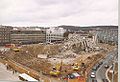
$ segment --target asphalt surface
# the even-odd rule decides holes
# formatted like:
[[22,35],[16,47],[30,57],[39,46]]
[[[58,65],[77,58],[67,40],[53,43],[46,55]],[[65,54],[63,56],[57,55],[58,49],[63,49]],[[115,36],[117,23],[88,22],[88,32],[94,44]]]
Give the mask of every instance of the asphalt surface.
[[108,67],[109,66],[113,65],[112,64],[111,60],[112,62],[112,58],[109,56],[106,60],[97,71],[96,74],[96,78],[98,82],[103,82],[102,79],[106,79],[106,73],[107,69],[104,67],[107,62]]
[[[7,70],[5,64],[4,66],[1,62],[0,64],[0,81],[20,81],[18,77],[19,74],[17,73],[13,74],[13,71]],[[2,51],[2,53],[10,49],[4,47],[0,47],[0,51]]]
[[17,72],[16,74],[13,74],[13,72],[9,70],[6,69],[5,64],[4,66],[1,62],[0,64],[0,81],[20,81],[18,77],[18,76]]
[[112,62],[115,55],[116,57],[117,51],[118,50],[114,50],[108,54],[105,58],[104,60],[100,60],[104,63],[101,65],[100,66],[97,70],[98,71],[94,71],[96,76],[97,77],[93,78],[90,77],[90,74],[89,74],[87,82],[92,82],[93,79],[96,80],[98,81],[96,82],[103,82],[102,79],[106,79],[106,73],[107,69],[104,67],[106,64],[110,66],[112,65]]

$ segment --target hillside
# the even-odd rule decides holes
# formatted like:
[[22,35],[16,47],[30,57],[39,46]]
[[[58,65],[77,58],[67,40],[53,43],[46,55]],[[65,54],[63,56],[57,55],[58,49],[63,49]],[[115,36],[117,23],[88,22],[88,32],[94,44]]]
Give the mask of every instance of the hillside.
[[109,26],[88,26],[84,27],[78,26],[72,26],[62,25],[57,27],[61,28],[60,27],[65,29],[68,30],[72,31],[85,30],[92,30],[97,28],[104,29],[118,29],[118,26],[111,26],[113,25]]

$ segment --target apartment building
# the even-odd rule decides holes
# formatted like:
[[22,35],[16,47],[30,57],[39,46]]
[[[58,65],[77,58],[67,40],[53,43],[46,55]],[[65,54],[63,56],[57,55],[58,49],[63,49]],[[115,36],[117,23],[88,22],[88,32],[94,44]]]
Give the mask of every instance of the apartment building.
[[50,29],[49,27],[46,31],[46,43],[49,43],[59,41],[63,41],[64,37],[65,36],[63,36],[66,30],[62,28],[52,27]]
[[12,29],[12,27],[8,26],[2,26],[1,24],[0,29],[0,45],[3,45],[11,42],[11,35],[10,34],[12,33],[10,33]]
[[118,29],[117,28],[114,28],[110,29],[101,29],[97,30],[97,35],[99,42],[109,43],[113,43],[118,44]]

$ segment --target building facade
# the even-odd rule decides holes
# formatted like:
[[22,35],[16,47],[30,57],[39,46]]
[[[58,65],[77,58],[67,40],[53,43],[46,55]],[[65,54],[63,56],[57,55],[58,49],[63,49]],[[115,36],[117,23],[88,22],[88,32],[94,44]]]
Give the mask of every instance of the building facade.
[[59,41],[57,42],[62,41],[63,41],[64,37],[63,34],[64,36],[65,30],[62,28],[53,27],[51,28],[47,28],[31,27],[14,27],[4,26],[0,26],[0,44],[3,45],[12,43],[15,44],[26,44],[41,43],[49,43]]
[[12,27],[8,26],[2,26],[1,24],[0,29],[0,45],[3,45],[11,42],[11,33]]
[[11,33],[11,42],[14,43],[28,44],[29,43],[41,43],[45,42],[46,38],[46,34],[45,30],[37,29],[18,29],[16,28],[12,30]]
[[116,29],[101,29],[97,30],[97,37],[99,42],[107,43],[111,43],[118,44],[118,29],[114,28]]
[[63,36],[66,30],[62,28],[52,27],[53,28],[48,28],[46,31],[46,43],[49,43],[59,41],[63,41],[64,37],[65,36]]

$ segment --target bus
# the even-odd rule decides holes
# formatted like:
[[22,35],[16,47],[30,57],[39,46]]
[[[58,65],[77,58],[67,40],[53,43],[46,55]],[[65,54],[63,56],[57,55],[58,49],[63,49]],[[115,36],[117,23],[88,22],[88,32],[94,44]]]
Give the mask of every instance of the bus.
[[38,82],[38,80],[37,80],[25,73],[21,73],[23,74],[19,74],[19,79],[23,81],[31,81],[36,82],[37,81]]

